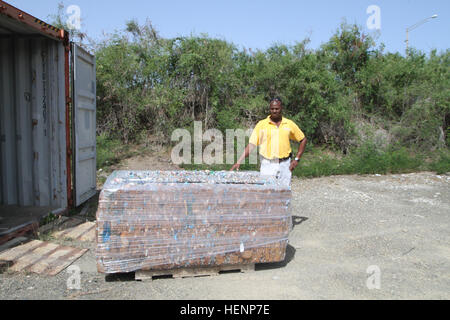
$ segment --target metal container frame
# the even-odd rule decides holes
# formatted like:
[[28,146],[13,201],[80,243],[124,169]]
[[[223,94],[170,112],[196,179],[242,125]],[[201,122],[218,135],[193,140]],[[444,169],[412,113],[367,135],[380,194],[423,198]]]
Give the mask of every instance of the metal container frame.
[[[72,96],[74,89],[72,80],[73,74],[71,57],[74,50],[67,31],[55,27],[1,0],[0,2],[0,105],[0,145],[0,205],[37,206],[55,206],[54,214],[63,214],[76,206],[74,185],[76,166],[74,160],[76,151],[74,113],[79,108],[74,106]],[[94,122],[95,120],[95,100],[94,102]],[[94,77],[95,75],[95,58],[94,60]]]

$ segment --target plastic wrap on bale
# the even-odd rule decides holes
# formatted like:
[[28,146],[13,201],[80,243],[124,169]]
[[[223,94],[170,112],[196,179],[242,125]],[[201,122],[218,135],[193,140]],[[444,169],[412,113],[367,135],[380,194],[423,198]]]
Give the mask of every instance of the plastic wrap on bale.
[[131,272],[139,270],[167,270],[179,268],[210,267],[275,262],[284,261],[288,237],[292,227],[290,207],[291,189],[274,178],[262,176],[257,172],[165,171],[115,171],[108,178],[101,192],[97,214],[97,248],[96,253],[98,271],[106,274]]

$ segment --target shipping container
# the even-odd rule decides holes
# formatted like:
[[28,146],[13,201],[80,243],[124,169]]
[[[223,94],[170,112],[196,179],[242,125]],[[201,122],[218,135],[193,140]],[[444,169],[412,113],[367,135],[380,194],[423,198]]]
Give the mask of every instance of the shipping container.
[[79,46],[70,42],[69,35],[66,31],[52,26],[9,4],[0,0],[0,242],[4,242],[7,236],[39,220],[50,213],[62,214],[71,208],[81,205],[96,193],[96,102],[95,57]]

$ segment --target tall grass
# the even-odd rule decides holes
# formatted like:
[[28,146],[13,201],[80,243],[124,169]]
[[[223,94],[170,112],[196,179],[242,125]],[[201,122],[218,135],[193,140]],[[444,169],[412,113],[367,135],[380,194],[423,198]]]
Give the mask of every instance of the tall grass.
[[433,154],[426,154],[415,152],[404,147],[392,146],[386,149],[380,149],[372,144],[366,144],[347,155],[340,157],[336,155],[325,154],[323,151],[317,151],[310,155],[306,155],[298,168],[294,171],[294,175],[300,177],[315,177],[335,175],[356,174],[376,174],[405,173],[421,171],[433,171],[439,174],[450,172],[450,157],[448,151],[440,151],[440,157]]

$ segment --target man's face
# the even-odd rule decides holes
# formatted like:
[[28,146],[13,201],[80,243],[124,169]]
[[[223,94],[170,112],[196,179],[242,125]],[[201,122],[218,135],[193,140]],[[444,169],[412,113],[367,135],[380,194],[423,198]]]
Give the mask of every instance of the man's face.
[[278,101],[273,101],[272,103],[271,101],[270,107],[271,119],[275,121],[278,121],[282,119],[282,106],[280,102]]

